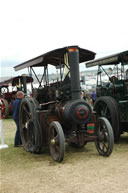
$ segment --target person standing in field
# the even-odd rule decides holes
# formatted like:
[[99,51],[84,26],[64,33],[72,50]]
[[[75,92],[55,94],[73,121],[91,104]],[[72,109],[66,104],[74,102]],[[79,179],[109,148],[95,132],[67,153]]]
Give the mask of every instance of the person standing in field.
[[92,100],[93,106],[96,99],[96,92],[94,90],[91,96],[92,98]]
[[17,147],[21,145],[22,144],[21,139],[20,133],[19,122],[19,113],[21,101],[24,97],[24,93],[22,91],[18,91],[16,95],[17,95],[17,97],[15,101],[13,103],[13,120],[15,121],[16,125],[16,131],[14,141],[14,147]]
[[86,100],[86,96],[84,90],[82,90],[81,93],[81,98],[85,100]]

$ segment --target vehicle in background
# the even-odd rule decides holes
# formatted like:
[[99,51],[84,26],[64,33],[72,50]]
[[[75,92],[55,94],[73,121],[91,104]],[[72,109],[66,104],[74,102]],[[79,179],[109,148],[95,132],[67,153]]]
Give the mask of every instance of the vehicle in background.
[[98,66],[97,77],[96,98],[96,100],[94,106],[94,111],[96,111],[98,116],[102,116],[107,118],[110,122],[113,128],[115,142],[119,140],[121,134],[125,132],[128,132],[128,51],[125,51],[123,52],[105,57],[91,61],[86,63],[86,67],[88,68],[96,66]]
[[27,85],[28,83],[32,83],[33,82],[33,78],[28,76],[24,76],[26,75],[22,76],[19,76],[11,78],[2,82],[0,82],[0,99],[1,103],[0,101],[1,114],[2,118],[7,118],[7,117],[12,115],[12,109],[13,101],[15,100],[17,91],[21,90],[22,91],[27,95]]

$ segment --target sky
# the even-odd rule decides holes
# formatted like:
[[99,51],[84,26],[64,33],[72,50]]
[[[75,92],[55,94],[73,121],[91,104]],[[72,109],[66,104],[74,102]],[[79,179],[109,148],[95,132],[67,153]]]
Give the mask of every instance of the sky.
[[[123,51],[128,50],[128,13],[127,9],[128,5],[128,0],[0,0],[0,70],[0,77],[15,76],[27,73],[27,69],[15,72],[13,68],[14,66],[40,55],[52,50],[66,46],[77,45],[82,48],[90,50],[96,52],[96,58],[105,56]],[[81,70],[86,70],[84,65]]]

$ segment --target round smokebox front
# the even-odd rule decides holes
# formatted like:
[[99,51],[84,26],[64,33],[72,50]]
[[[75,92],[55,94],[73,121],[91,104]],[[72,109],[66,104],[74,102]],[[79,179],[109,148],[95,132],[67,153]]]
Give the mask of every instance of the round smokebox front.
[[69,104],[68,103],[66,109],[65,107],[65,112],[66,118],[67,120],[72,121],[78,124],[85,123],[87,123],[91,118],[92,114],[92,110],[89,104],[82,100],[76,100],[78,101],[74,101]]

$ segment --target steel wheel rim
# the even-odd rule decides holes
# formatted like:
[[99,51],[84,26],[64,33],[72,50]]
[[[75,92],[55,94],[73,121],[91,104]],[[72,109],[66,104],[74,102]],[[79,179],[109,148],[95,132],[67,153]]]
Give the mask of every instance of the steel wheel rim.
[[96,147],[100,155],[104,156],[108,156],[112,153],[114,141],[113,131],[110,123],[105,117],[99,117],[97,120],[95,127],[95,133],[97,137],[97,140],[95,142]]
[[98,127],[99,132],[98,130],[99,139],[100,138],[104,139],[102,141],[98,141],[97,143],[99,150],[100,151],[104,154],[107,153],[109,146],[109,138],[108,133],[106,127],[106,125],[103,125],[99,124],[99,129]]
[[64,156],[64,136],[62,128],[60,124],[58,123],[60,122],[55,121],[50,125],[49,132],[49,143],[50,151],[52,156],[55,161],[60,162],[63,160]]
[[56,161],[57,160],[59,156],[60,152],[60,148],[58,147],[60,147],[59,138],[58,134],[55,128],[53,126],[51,127],[50,136],[50,145],[52,153],[53,155],[54,153],[54,157]]
[[21,103],[20,110],[20,129],[22,142],[25,150],[30,152],[33,153],[39,153],[41,151],[42,143],[42,131],[39,122],[39,118],[37,113],[35,109],[39,106],[38,105],[37,101],[31,98],[24,98]]
[[33,119],[32,110],[30,106],[25,102],[24,102],[21,108],[21,114],[22,116],[20,118],[21,126],[20,131],[21,129],[21,135],[23,142],[24,147],[27,151],[31,151],[31,146],[35,144],[35,138],[34,127],[34,123],[32,119]]

